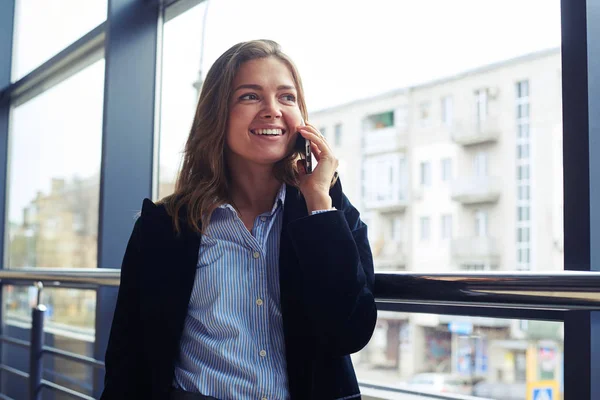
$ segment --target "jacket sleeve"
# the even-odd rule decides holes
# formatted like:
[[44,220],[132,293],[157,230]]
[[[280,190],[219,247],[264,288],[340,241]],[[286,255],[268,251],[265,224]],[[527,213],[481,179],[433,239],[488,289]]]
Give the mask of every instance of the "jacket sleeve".
[[302,286],[297,292],[302,294],[301,301],[310,320],[310,330],[324,350],[335,355],[346,355],[359,351],[368,343],[374,330],[377,317],[377,310],[373,294],[374,280],[373,260],[367,236],[367,227],[360,219],[359,213],[343,194],[341,210],[308,216],[291,222],[287,227],[300,264],[297,284]]
[[142,382],[143,357],[140,340],[136,335],[140,328],[139,270],[141,262],[140,256],[141,228],[142,218],[138,218],[128,243],[121,268],[121,280],[105,358],[105,387],[100,399],[105,400],[142,398],[141,390],[144,386]]

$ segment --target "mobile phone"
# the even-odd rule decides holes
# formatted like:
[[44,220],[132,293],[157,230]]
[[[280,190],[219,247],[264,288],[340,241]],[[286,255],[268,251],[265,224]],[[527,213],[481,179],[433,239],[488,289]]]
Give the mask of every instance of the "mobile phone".
[[[307,175],[313,173],[313,167],[311,147],[311,142],[303,137],[299,132],[296,132],[297,136],[295,146],[296,150],[300,152],[301,158],[305,160],[305,166]],[[302,127],[305,124],[302,118]]]

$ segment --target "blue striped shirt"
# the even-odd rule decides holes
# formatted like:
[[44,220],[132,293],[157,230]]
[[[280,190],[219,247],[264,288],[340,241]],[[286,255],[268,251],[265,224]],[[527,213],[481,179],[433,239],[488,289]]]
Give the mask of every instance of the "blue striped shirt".
[[271,210],[256,217],[251,233],[247,230],[234,208],[228,204],[221,206],[214,211],[205,233],[202,237],[195,280],[180,345],[180,357],[175,369],[174,386],[187,391],[197,392],[223,400],[267,399],[272,400],[289,399],[282,317],[280,303],[279,272],[279,245],[283,219],[283,207],[286,191],[283,183]]

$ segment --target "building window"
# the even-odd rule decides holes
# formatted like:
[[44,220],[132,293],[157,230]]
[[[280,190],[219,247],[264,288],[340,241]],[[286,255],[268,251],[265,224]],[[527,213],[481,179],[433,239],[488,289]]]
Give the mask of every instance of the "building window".
[[478,237],[486,237],[488,234],[488,213],[482,210],[478,210],[475,214],[475,235]]
[[443,240],[451,239],[453,235],[452,228],[452,215],[448,214],[446,215],[442,215],[441,220],[441,236]]
[[444,96],[441,101],[442,121],[444,125],[449,127],[453,125],[453,96]]
[[430,186],[431,184],[431,166],[430,162],[421,162],[420,165],[420,179],[419,179],[421,186]]
[[335,146],[339,146],[341,145],[342,135],[342,124],[336,124],[334,128],[334,144]]
[[421,126],[429,126],[429,125],[431,121],[431,104],[429,101],[425,102],[424,102],[419,105],[419,119],[421,123]]
[[488,93],[487,89],[475,90],[476,110],[476,123],[480,123],[484,122],[487,118],[488,114]]
[[531,270],[531,244],[532,240],[531,233],[532,229],[531,222],[532,205],[530,196],[531,186],[531,152],[530,129],[530,102],[529,98],[530,90],[528,79],[516,83],[515,90],[516,94],[515,107],[516,129],[516,156],[517,200],[516,205],[517,209],[516,234],[517,270]]
[[398,242],[402,240],[402,220],[400,216],[396,216],[392,218],[390,226],[391,226],[391,235],[390,235],[393,241],[397,241]]
[[451,180],[452,178],[452,159],[450,158],[443,158],[441,162],[441,177],[442,181],[447,182]]
[[367,158],[364,163],[362,185],[363,183],[363,198],[367,203],[382,202],[388,202],[399,201],[406,198],[406,188],[404,183],[406,180],[405,174],[406,174],[405,162],[402,155],[397,153],[385,154]]
[[430,239],[431,230],[430,223],[430,217],[421,217],[420,220],[420,238],[422,241],[426,241]]
[[487,269],[485,264],[461,264],[461,270],[468,271],[482,271],[489,270]]
[[478,177],[486,177],[488,174],[488,156],[487,152],[480,152],[475,155],[474,164],[474,168],[475,176]]
[[368,130],[374,130],[381,129],[394,126],[394,113],[395,112],[391,111],[386,112],[368,116],[366,120]]

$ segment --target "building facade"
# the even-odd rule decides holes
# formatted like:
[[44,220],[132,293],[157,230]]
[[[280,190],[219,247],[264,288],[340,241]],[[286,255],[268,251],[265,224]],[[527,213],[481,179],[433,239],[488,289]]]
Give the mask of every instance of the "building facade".
[[[320,128],[340,160],[339,170],[345,191],[368,225],[376,270],[426,272],[563,270],[563,219],[561,65],[560,50],[552,49],[483,67],[454,76],[311,113],[310,122]],[[447,316],[392,313],[382,313],[374,339],[360,357],[369,363],[393,368],[402,378],[424,371],[451,372],[470,376],[481,375],[492,381],[522,382],[527,374],[527,365],[538,343],[529,341],[528,327],[516,321],[470,317],[459,323]],[[561,348],[561,334],[553,326],[546,329],[556,341],[556,348]],[[497,366],[495,370],[488,369],[487,365]]]

